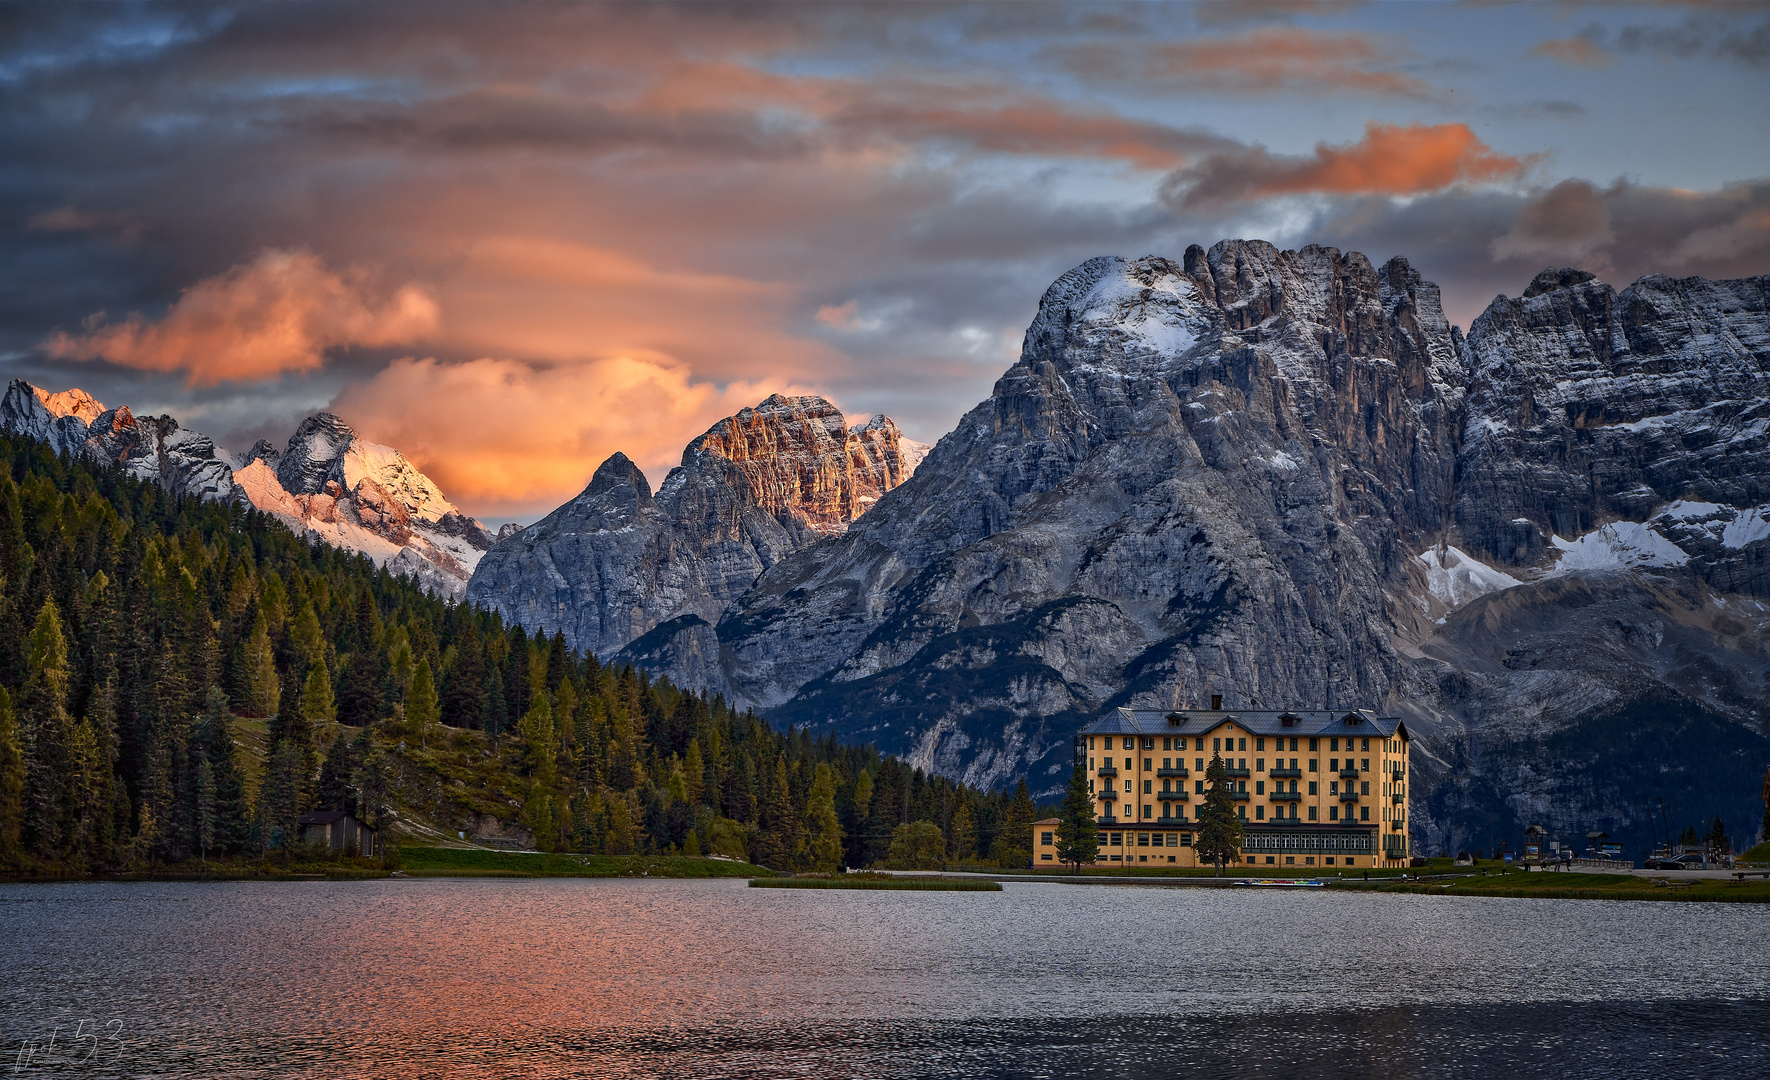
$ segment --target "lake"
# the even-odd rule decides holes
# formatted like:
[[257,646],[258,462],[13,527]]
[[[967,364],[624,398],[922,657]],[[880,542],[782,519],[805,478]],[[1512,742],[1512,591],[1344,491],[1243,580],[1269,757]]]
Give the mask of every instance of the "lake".
[[362,882],[0,885],[0,1047],[17,1075],[203,1077],[1155,1077],[1204,1075],[1336,1077],[1770,1075],[1770,906],[1545,900],[1009,883],[1000,894],[749,890],[742,881],[399,879]]

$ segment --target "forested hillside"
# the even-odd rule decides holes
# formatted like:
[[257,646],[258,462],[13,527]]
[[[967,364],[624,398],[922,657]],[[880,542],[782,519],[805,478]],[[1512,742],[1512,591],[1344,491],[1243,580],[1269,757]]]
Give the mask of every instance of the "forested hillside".
[[84,872],[287,853],[297,816],[313,809],[349,809],[394,837],[497,835],[544,849],[608,854],[723,853],[786,870],[882,861],[895,834],[934,843],[951,860],[983,855],[1021,863],[1034,808],[1026,795],[981,794],[858,747],[771,728],[753,714],[568,650],[561,638],[534,640],[484,609],[440,601],[358,556],[304,541],[256,510],[180,497],[90,461],[59,458],[35,441],[0,437],[0,866],[11,872]]

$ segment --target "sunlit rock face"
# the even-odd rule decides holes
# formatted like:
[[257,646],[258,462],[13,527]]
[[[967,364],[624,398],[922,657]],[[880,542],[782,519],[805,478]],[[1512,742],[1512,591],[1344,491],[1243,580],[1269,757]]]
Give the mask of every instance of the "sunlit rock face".
[[774,396],[717,423],[691,443],[654,496],[644,475],[621,453],[603,463],[581,495],[535,524],[501,539],[475,572],[467,594],[539,633],[563,632],[568,642],[606,657],[630,646],[700,684],[716,677],[717,644],[710,629],[728,604],[746,591],[764,569],[825,537],[839,535],[889,491],[905,481],[926,448],[905,438],[884,415],[850,428],[839,409],[823,398]]
[[367,555],[394,572],[410,574],[435,594],[458,600],[473,569],[494,538],[480,523],[462,514],[433,483],[394,449],[363,440],[336,416],[325,412],[304,420],[283,452],[262,440],[244,455],[235,456],[168,416],[138,417],[126,406],[108,409],[79,389],[51,395],[22,380],[13,380],[0,404],[0,428],[46,441],[59,452],[78,453],[114,464],[137,478],[155,482],[170,492],[197,498],[243,501],[278,518],[299,533]]

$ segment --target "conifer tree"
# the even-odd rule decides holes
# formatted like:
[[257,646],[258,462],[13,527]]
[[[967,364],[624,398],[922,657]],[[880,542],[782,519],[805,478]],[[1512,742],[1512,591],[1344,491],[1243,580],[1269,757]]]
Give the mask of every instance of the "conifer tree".
[[827,763],[820,762],[816,765],[812,784],[808,796],[804,820],[806,865],[812,870],[829,873],[841,868],[843,861],[843,835],[835,807],[835,779],[833,771]]
[[1022,776],[1017,782],[1013,796],[1004,807],[995,841],[992,850],[1000,867],[1021,867],[1030,859],[1032,839],[1031,829],[1037,810],[1031,797],[1026,778]]
[[685,781],[686,795],[691,805],[698,807],[703,805],[706,766],[703,759],[698,739],[691,739],[684,758],[682,770]]
[[253,622],[250,630],[242,645],[242,659],[248,714],[257,717],[268,716],[276,712],[279,700],[280,690],[273,649],[269,636],[267,620],[261,609]]
[[1195,847],[1196,857],[1200,864],[1213,864],[1220,875],[1224,865],[1237,861],[1240,857],[1243,834],[1242,822],[1236,812],[1230,778],[1221,756],[1214,754],[1206,773],[1207,794],[1200,811]]
[[1078,754],[1060,813],[1060,821],[1057,833],[1057,858],[1070,866],[1077,873],[1083,864],[1091,865],[1098,859],[1099,841],[1098,826],[1094,809],[1094,795],[1089,791],[1084,758]]
[[315,660],[309,671],[301,696],[301,715],[310,723],[336,720],[336,712],[331,677],[323,658]]
[[952,813],[947,831],[949,862],[962,863],[971,861],[975,856],[977,831],[969,802],[961,794]]
[[757,840],[757,861],[768,868],[781,871],[793,869],[797,830],[785,756],[779,756],[776,760],[769,779],[765,782],[761,809],[760,830]]
[[[16,865],[22,852],[21,842],[26,784],[26,762],[13,702],[4,686],[0,686],[0,865]],[[11,483],[10,476],[0,470],[0,476],[7,484]]]
[[71,724],[66,708],[70,677],[67,646],[59,612],[53,600],[45,599],[28,640],[27,676],[23,696],[25,769],[26,778],[24,830],[26,847],[42,858],[53,860],[64,853],[63,844],[68,840],[66,814],[69,792]]
[[429,659],[425,658],[418,663],[411,680],[411,687],[407,697],[406,712],[407,725],[417,734],[421,746],[426,746],[430,731],[440,720],[439,705]]
[[197,771],[197,804],[196,813],[198,846],[200,859],[206,863],[209,848],[216,846],[217,835],[216,820],[216,782],[212,766],[206,756],[200,756]]
[[518,731],[523,740],[528,770],[536,785],[550,789],[556,781],[556,757],[555,730],[552,711],[546,693],[535,696],[529,709],[518,725]]
[[351,780],[355,770],[349,738],[344,731],[340,730],[330,745],[320,768],[317,799],[315,805],[315,810],[353,812],[354,808],[351,797]]
[[249,840],[250,814],[244,776],[239,761],[227,698],[220,688],[212,686],[206,696],[202,722],[201,753],[210,766],[215,785],[214,806],[215,826],[214,847],[229,853],[238,853],[246,850]]

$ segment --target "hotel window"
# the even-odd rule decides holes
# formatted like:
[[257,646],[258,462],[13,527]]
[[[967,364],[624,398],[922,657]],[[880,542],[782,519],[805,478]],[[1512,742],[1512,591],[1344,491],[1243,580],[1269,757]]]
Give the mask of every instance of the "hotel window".
[[1145,833],[1138,834],[1137,841],[1138,846],[1146,847],[1150,846],[1149,834]]
[[1266,807],[1260,806],[1256,808],[1256,820],[1263,820],[1265,815],[1264,812]]
[[1308,808],[1308,820],[1313,821],[1318,820],[1318,808],[1316,807],[1312,806]]
[[1152,793],[1152,781],[1148,779],[1144,779],[1144,794]]
[[1204,748],[1204,738],[1201,736],[1196,739],[1196,744],[1195,749],[1201,752]]
[[1108,834],[1104,832],[1097,833],[1097,846],[1103,847],[1108,845]]
[[1338,781],[1329,781],[1329,795],[1339,795],[1339,785]]
[[1360,765],[1361,771],[1368,772],[1369,770],[1369,758],[1363,758]]
[[1368,821],[1370,820],[1369,810],[1369,806],[1362,806],[1360,809],[1360,816],[1361,820]]
[[1213,738],[1213,750],[1220,753],[1222,748],[1221,744],[1222,740],[1219,738]]
[[1179,838],[1182,846],[1190,847],[1192,844],[1192,835],[1189,833],[1182,833]]
[[1237,816],[1246,819],[1246,806],[1243,804],[1237,804]]
[[1329,806],[1329,820],[1331,821],[1338,820],[1338,806]]
[[1202,772],[1205,768],[1205,764],[1202,758],[1195,759],[1196,765],[1196,770]]
[[1204,794],[1205,789],[1203,780],[1195,780],[1195,793],[1200,794]]
[[1053,843],[1053,832],[1041,832],[1041,846],[1051,846]]
[[[1289,750],[1293,752],[1299,751],[1298,738],[1291,738],[1289,742]],[[1294,761],[1292,766],[1295,767]]]
[[1339,762],[1337,758],[1331,758],[1328,770],[1330,773],[1339,772]]
[[1370,739],[1364,737],[1361,741],[1361,752],[1369,752]]
[[[1290,760],[1289,768],[1296,771],[1299,767],[1298,763],[1298,759],[1293,759]],[[1293,744],[1293,749],[1295,749]]]
[[1318,750],[1318,738],[1310,738],[1308,747],[1309,751],[1314,752]]
[[1171,750],[1172,739],[1169,737],[1164,737],[1162,741],[1164,750]]
[[1265,781],[1256,781],[1256,794],[1265,794]]
[[[1246,738],[1239,738],[1239,750],[1245,752],[1247,749],[1247,742]],[[1244,763],[1243,767],[1245,767]]]
[[1318,794],[1318,781],[1309,781],[1308,794],[1314,796]]
[[1317,768],[1318,759],[1314,758],[1309,758],[1308,771],[1313,772],[1318,771]]
[[1124,782],[1125,786],[1124,791],[1130,794],[1133,790],[1133,781],[1127,778]]
[[1171,847],[1177,847],[1179,844],[1179,835],[1175,833],[1168,833],[1166,836],[1166,846]]
[[1046,861],[1050,861],[1054,859],[1054,855],[1051,853],[1041,853],[1041,860]]
[[1133,760],[1128,757],[1124,759],[1124,768],[1129,772],[1133,767]]
[[1166,769],[1171,768],[1171,758],[1165,757],[1164,756],[1162,769]]
[[1255,772],[1265,772],[1265,763],[1263,758],[1257,758],[1255,765]]
[[1143,741],[1143,750],[1154,750],[1154,738],[1145,738]]
[[1091,793],[1094,791],[1094,785],[1095,781],[1091,779],[1089,781],[1089,789]]
[[1255,749],[1258,751],[1264,751],[1264,738],[1256,738],[1256,745]]
[[1370,795],[1370,783],[1364,780],[1361,784],[1361,795]]
[[1243,770],[1247,770],[1247,760],[1244,758],[1240,759],[1236,767]]
[[1111,834],[1111,846],[1123,846],[1123,833],[1115,832]]
[[1152,758],[1145,758],[1143,764],[1144,771],[1148,771],[1152,769]]

